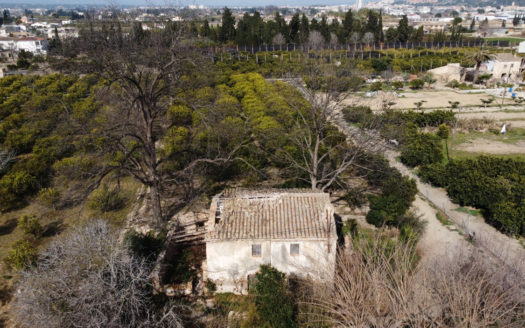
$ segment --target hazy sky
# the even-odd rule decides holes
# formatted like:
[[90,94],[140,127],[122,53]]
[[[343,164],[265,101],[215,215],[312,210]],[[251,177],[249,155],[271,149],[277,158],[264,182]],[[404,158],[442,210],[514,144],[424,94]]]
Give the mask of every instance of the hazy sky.
[[[355,0],[272,0],[23,0],[17,1],[15,0],[14,3],[34,4],[54,4],[58,5],[65,4],[79,4],[77,5],[92,4],[102,5],[109,4],[134,5],[167,5],[189,5],[193,4],[211,6],[253,6],[278,5],[282,6],[289,5],[293,6],[302,5],[310,5],[319,4],[326,5],[349,4],[353,4]],[[5,0],[0,2],[8,2],[13,3],[13,0]]]

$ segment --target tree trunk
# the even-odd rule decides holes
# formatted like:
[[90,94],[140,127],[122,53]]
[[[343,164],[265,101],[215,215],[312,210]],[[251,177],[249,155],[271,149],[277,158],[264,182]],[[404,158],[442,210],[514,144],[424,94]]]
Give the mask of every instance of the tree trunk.
[[477,62],[476,65],[475,71],[473,79],[473,84],[475,84],[478,76],[479,75],[479,71],[481,63],[482,62]]
[[155,223],[158,227],[161,227],[162,223],[162,210],[161,206],[160,187],[158,183],[159,182],[154,182],[150,187],[150,198],[152,209],[153,219]]

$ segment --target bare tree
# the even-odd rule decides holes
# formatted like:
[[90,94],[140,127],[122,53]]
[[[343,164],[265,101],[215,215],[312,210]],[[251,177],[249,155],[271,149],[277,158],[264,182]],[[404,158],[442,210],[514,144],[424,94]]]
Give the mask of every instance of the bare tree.
[[374,34],[370,32],[366,32],[363,36],[363,42],[365,42],[368,46],[369,44],[374,42]]
[[12,151],[6,150],[0,148],[0,171],[1,171],[6,168],[9,163],[14,159],[14,154]]
[[[88,71],[97,70],[107,81],[107,87],[99,90],[98,98],[105,105],[89,133],[103,140],[92,152],[104,165],[91,174],[95,188],[105,176],[112,172],[130,175],[148,188],[153,220],[160,227],[164,216],[161,200],[163,193],[167,188],[167,178],[173,183],[180,183],[180,177],[202,165],[222,164],[231,160],[233,149],[223,151],[219,144],[210,145],[205,151],[178,158],[169,158],[163,155],[163,139],[172,126],[182,124],[168,119],[167,111],[175,101],[187,102],[186,91],[202,87],[198,78],[183,79],[182,76],[204,76],[209,72],[206,68],[211,61],[198,49],[182,24],[169,24],[164,31],[143,31],[140,26],[134,27],[133,33],[125,34],[116,30],[89,33],[84,39],[77,41],[72,45],[82,47],[80,52],[87,56],[81,58]],[[167,170],[163,168],[168,160],[178,162]],[[195,111],[200,110],[200,104],[190,104],[190,110]],[[108,161],[108,155],[114,157]],[[85,45],[77,44],[84,41]]]
[[356,43],[361,39],[360,36],[358,32],[354,32],[351,36],[351,40],[354,44],[354,47]]
[[272,43],[276,45],[283,45],[287,42],[286,41],[284,37],[281,33],[279,33],[275,35],[272,40]]
[[319,31],[314,30],[309,33],[308,40],[308,45],[313,49],[318,49],[322,47],[325,41],[324,42],[324,38],[322,35]]
[[149,264],[130,255],[126,247],[118,240],[118,232],[111,228],[105,221],[96,220],[83,227],[78,228],[71,232],[62,240],[54,242],[41,256],[41,260],[35,268],[22,272],[13,303],[13,311],[16,322],[25,327],[182,327],[182,321],[175,311],[175,307],[169,305],[164,309],[157,311],[152,301],[152,290]]
[[294,146],[294,149],[282,149],[277,155],[282,157],[290,165],[300,173],[299,178],[309,183],[312,189],[326,190],[336,184],[345,185],[343,176],[356,162],[357,157],[362,153],[362,148],[354,144],[346,138],[344,134],[337,130],[333,123],[336,119],[343,102],[349,95],[343,91],[339,81],[334,72],[328,71],[320,72],[316,70],[309,75],[309,87],[305,88],[299,81],[295,81],[296,88],[301,91],[308,104],[301,101],[296,102],[292,99],[288,99],[290,106],[296,110],[297,116],[294,129],[289,135],[289,139]]

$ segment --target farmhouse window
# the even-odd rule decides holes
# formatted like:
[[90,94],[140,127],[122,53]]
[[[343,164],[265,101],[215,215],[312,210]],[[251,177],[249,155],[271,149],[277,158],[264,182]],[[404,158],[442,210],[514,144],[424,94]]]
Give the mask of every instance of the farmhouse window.
[[290,244],[290,255],[294,256],[299,255],[299,244],[295,243],[291,243],[293,244]]
[[261,255],[261,244],[253,244],[252,247],[252,256],[255,257],[260,257]]

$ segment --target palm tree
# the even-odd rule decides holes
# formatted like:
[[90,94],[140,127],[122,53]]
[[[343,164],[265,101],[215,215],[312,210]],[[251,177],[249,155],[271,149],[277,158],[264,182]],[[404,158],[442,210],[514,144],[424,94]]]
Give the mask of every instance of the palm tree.
[[479,50],[471,54],[467,57],[471,60],[476,62],[474,78],[473,76],[473,81],[475,84],[479,73],[479,71],[480,67],[482,63],[495,58],[495,55],[490,53],[485,50],[481,49],[479,49]]

